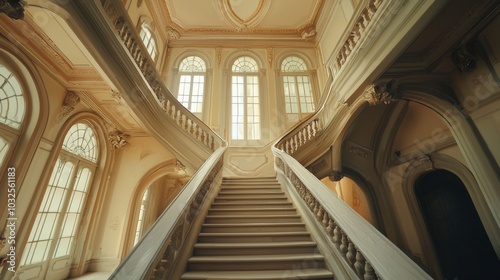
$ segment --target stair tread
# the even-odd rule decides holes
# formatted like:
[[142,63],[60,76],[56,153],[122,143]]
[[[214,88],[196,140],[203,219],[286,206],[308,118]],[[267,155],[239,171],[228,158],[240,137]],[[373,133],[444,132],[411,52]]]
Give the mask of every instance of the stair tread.
[[295,210],[297,209],[293,207],[283,208],[273,208],[264,207],[260,208],[232,208],[214,209],[210,208],[209,211],[222,212],[234,212],[255,211],[286,211]]
[[284,227],[289,226],[305,225],[304,223],[300,222],[277,223],[259,223],[255,222],[257,223],[243,223],[245,224],[237,223],[227,223],[221,224],[207,223],[203,224],[203,227],[235,227],[246,226],[244,227],[253,226],[265,227],[267,226],[271,227],[276,226]]
[[198,235],[203,236],[275,236],[296,235],[309,235],[310,233],[306,231],[302,231],[298,232],[294,231],[296,232],[258,232],[238,233],[239,232],[233,233],[201,233]]
[[293,270],[282,270],[238,271],[193,271],[184,273],[181,279],[230,279],[237,280],[235,279],[248,280],[270,280],[293,279],[293,278],[300,279],[316,279],[320,277],[333,279],[333,273],[326,269],[322,268],[308,268],[303,270],[299,269]]
[[274,261],[278,261],[309,260],[313,259],[316,260],[320,260],[325,259],[323,255],[316,253],[302,253],[300,254],[287,254],[265,255],[244,255],[214,256],[193,256],[189,258],[189,262],[229,262],[227,263],[236,262],[253,262]]
[[[247,215],[241,217],[244,218],[267,218],[265,219],[272,218],[293,217],[300,217],[300,215],[296,214],[284,214],[280,215],[268,215],[264,216],[258,215]],[[205,216],[208,218],[234,218],[234,215],[215,215],[217,216],[210,215]]]
[[199,243],[195,244],[195,248],[235,248],[233,247],[242,248],[248,248],[267,247],[265,248],[272,247],[274,248],[291,247],[316,246],[316,243],[312,241],[297,241],[293,242],[267,242],[245,243]]

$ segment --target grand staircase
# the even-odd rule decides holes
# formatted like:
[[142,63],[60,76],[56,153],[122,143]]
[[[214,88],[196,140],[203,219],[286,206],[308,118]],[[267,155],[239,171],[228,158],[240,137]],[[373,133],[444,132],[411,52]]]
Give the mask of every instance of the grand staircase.
[[186,270],[181,279],[270,279],[333,279],[333,273],[326,267],[323,255],[318,250],[299,214],[275,178],[263,178],[229,179],[225,178],[223,182],[219,193],[212,203],[200,232],[192,254],[188,261]]

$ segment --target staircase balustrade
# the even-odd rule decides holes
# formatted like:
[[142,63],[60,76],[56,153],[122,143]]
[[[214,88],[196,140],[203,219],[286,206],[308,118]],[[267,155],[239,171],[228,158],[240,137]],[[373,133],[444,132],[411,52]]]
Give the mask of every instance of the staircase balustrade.
[[156,70],[154,64],[135,29],[134,25],[130,20],[122,2],[109,0],[100,0],[101,3],[117,34],[129,52],[132,59],[135,63],[150,87],[155,96],[158,103],[166,114],[172,119],[174,123],[186,132],[192,137],[200,142],[212,151],[222,146],[224,141],[203,122],[182,105],[170,92],[166,87],[161,77]]
[[347,65],[349,60],[353,60],[356,50],[361,48],[367,37],[374,28],[380,28],[371,24],[377,16],[385,12],[394,0],[368,0],[364,8],[360,9],[360,14],[352,25],[351,31],[346,33],[344,43],[339,46],[335,60],[331,62],[330,74],[326,82],[326,86],[322,93],[322,97],[318,104],[320,104],[317,111],[308,118],[292,128],[276,145],[280,149],[291,155],[295,153],[322,134],[323,130],[327,128],[334,120],[335,114],[328,110],[325,110],[325,106],[331,108],[334,103],[333,99],[338,98],[333,91],[334,82],[340,79]]
[[280,149],[273,147],[276,169],[281,182],[288,182],[284,185],[299,196],[321,226],[332,246],[345,260],[345,266],[353,271],[362,279],[368,280],[375,279],[433,279],[389,240],[376,229],[330,191],[319,180],[292,157]]
[[216,150],[193,176],[183,189],[124,260],[120,264],[109,278],[118,280],[173,279],[169,277],[176,266],[182,265],[183,260],[181,254],[189,250],[188,246],[193,246],[187,238],[194,233],[197,235],[199,229],[194,226],[198,224],[195,220],[196,216],[204,217],[203,211],[207,210],[209,204],[205,202],[210,200],[209,195],[214,194],[221,182],[223,159],[223,153],[227,147],[223,147]]

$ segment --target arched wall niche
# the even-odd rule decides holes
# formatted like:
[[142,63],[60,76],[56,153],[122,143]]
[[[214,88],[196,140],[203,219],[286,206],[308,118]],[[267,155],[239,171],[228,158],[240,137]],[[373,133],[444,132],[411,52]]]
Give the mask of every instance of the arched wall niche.
[[122,259],[128,254],[134,245],[134,240],[142,198],[145,191],[151,186],[162,179],[175,179],[186,180],[190,177],[183,171],[179,172],[176,159],[172,159],[162,163],[153,168],[145,174],[144,174],[135,188],[135,190],[128,204],[129,213],[128,214],[126,229],[126,233],[120,255]]
[[[409,84],[404,84],[399,86],[398,90],[401,98],[419,103],[430,108],[443,118],[447,124],[457,144],[465,159],[467,166],[474,177],[485,200],[485,204],[490,210],[496,224],[496,228],[500,227],[500,189],[497,188],[500,184],[500,171],[486,145],[470,117],[463,111],[459,104],[443,96],[447,96],[445,93],[439,94],[441,88]],[[499,249],[495,248],[498,255]]]
[[473,175],[468,168],[455,159],[447,155],[436,153],[429,156],[412,160],[406,169],[403,175],[403,192],[408,206],[412,214],[411,217],[418,233],[418,236],[422,249],[424,261],[429,266],[424,268],[431,271],[434,276],[441,275],[437,254],[434,248],[422,214],[420,208],[415,192],[415,186],[418,179],[425,173],[439,169],[446,170],[456,175],[464,184],[482,221],[483,225],[494,248],[497,254],[500,255],[500,234],[496,225],[495,220],[482,194],[478,184]]

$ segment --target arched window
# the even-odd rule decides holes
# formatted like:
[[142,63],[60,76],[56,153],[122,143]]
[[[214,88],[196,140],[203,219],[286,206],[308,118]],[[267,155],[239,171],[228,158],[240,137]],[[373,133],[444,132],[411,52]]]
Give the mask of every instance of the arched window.
[[285,108],[287,116],[287,122],[289,125],[295,123],[306,116],[306,115],[315,111],[310,74],[305,63],[301,58],[295,56],[291,56],[286,58],[282,61],[281,68],[283,79],[283,91],[285,103]]
[[[93,176],[97,167],[98,157],[98,143],[94,132],[89,124],[81,122],[73,125],[66,134],[59,156],[55,163],[48,185],[46,189],[27,242],[21,261],[22,266],[41,263],[45,270],[50,269],[46,266],[51,259],[70,257],[75,246],[75,240],[79,227],[82,214],[89,192]],[[50,272],[45,271],[44,274],[49,278]]]
[[232,66],[231,93],[231,139],[236,140],[259,140],[261,136],[260,104],[259,99],[259,87],[258,66],[255,60],[249,57],[245,56],[237,59]]
[[203,103],[206,72],[206,64],[199,56],[189,56],[182,60],[179,66],[179,72],[180,76],[178,94],[178,100],[194,114],[201,118]]
[[25,100],[23,96],[23,92],[19,82],[16,78],[4,65],[0,64],[0,166],[2,166],[8,153],[9,149],[17,140],[19,136],[22,123],[25,114],[26,108]]
[[146,23],[143,23],[141,26],[140,34],[139,34],[141,38],[143,43],[147,50],[152,60],[155,60],[157,53],[156,43],[154,38],[151,32]]

